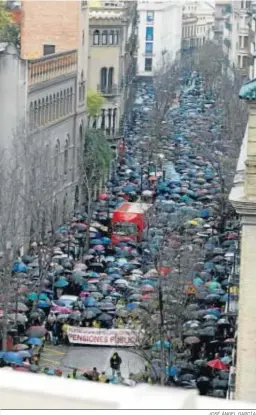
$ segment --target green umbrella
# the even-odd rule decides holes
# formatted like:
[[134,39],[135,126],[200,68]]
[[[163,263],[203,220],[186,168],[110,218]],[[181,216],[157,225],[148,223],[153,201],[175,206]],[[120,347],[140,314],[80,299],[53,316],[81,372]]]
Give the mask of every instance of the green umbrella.
[[36,300],[38,296],[37,293],[33,292],[32,292],[28,294],[28,300],[33,301],[35,301]]

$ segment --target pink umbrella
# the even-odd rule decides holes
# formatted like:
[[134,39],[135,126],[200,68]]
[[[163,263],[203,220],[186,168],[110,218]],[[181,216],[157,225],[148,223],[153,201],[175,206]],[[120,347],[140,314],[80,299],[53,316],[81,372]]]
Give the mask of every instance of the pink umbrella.
[[73,311],[67,307],[61,306],[52,306],[51,309],[54,313],[69,314]]
[[103,245],[97,245],[92,248],[95,250],[104,251],[105,249]]
[[100,199],[98,200],[106,200],[108,196],[107,193],[101,193],[98,198]]
[[83,298],[87,297],[91,294],[88,292],[82,291],[84,292],[81,292],[79,296],[82,298]]

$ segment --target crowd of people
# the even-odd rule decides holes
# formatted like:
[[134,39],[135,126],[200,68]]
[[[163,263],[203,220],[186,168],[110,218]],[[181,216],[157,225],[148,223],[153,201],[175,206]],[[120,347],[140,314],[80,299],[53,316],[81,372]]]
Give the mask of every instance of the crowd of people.
[[[214,197],[221,192],[220,180],[211,162],[198,152],[200,140],[195,131],[201,123],[207,123],[209,134],[216,135],[220,127],[214,124],[214,97],[204,89],[203,81],[198,74],[188,74],[181,82],[179,104],[169,111],[167,121],[173,133],[162,141],[163,158],[160,164],[153,161],[145,161],[145,149],[150,143],[143,133],[150,117],[150,110],[154,103],[153,86],[146,84],[138,84],[132,124],[128,128],[123,151],[104,192],[99,195],[94,205],[93,221],[89,224],[87,214],[82,210],[76,211],[70,225],[62,225],[56,232],[55,245],[45,254],[47,265],[42,280],[39,261],[40,248],[16,262],[13,267],[14,281],[18,281],[18,300],[10,306],[10,326],[14,320],[20,341],[13,347],[12,352],[2,353],[1,358],[5,364],[25,365],[27,358],[32,369],[36,364],[37,357],[30,345],[43,346],[43,338],[55,345],[69,343],[68,328],[72,326],[99,328],[128,328],[137,330],[141,328],[140,311],[157,298],[159,279],[159,272],[154,263],[155,252],[159,246],[170,247],[182,246],[184,233],[192,247],[196,246],[205,252],[204,258],[189,270],[187,279],[193,288],[193,293],[186,306],[190,316],[184,324],[180,347],[174,347],[174,341],[170,338],[163,343],[168,355],[174,356],[166,369],[166,380],[168,384],[190,387],[201,385],[201,392],[225,397],[228,387],[228,379],[235,339],[235,319],[225,314],[226,303],[236,299],[236,291],[231,295],[228,276],[231,271],[238,233],[236,221],[231,215],[227,219],[225,229],[219,229],[218,222],[221,218],[213,219],[217,203]],[[114,246],[111,242],[111,217],[113,210],[125,201],[133,202],[148,197],[154,204],[156,213],[145,237],[139,244],[132,240],[123,241]],[[160,378],[157,354],[162,347],[160,338],[156,341],[154,332],[152,336],[157,355],[152,369],[147,367],[139,379],[150,382]],[[113,370],[112,383],[120,382],[121,357],[116,353],[109,364]],[[93,381],[110,382],[105,373],[94,368],[90,373],[82,376]],[[172,278],[171,263],[160,272],[163,278]],[[84,253],[84,245],[88,227],[90,232],[90,249]],[[184,221],[178,229],[173,230],[172,223],[178,218]],[[78,379],[77,372],[75,368],[70,377]],[[132,385],[136,376],[131,374],[130,379]]]

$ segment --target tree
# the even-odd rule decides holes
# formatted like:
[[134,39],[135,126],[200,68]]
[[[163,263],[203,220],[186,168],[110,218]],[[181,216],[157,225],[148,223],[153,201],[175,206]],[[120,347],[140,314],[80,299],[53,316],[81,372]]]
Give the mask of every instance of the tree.
[[10,152],[3,150],[1,152],[0,175],[0,291],[3,297],[3,304],[1,308],[3,309],[3,316],[0,327],[2,342],[2,349],[6,351],[7,345],[8,319],[7,315],[10,301],[13,300],[16,293],[12,288],[13,281],[12,274],[12,266],[13,260],[19,256],[19,252],[23,245],[24,239],[23,213],[20,189],[20,178],[22,170],[20,163],[17,157]]
[[17,48],[20,48],[20,26],[17,24],[8,24],[3,27],[2,31],[0,31],[0,35],[1,41],[14,44]]
[[[186,308],[189,301],[189,296],[186,289],[189,281],[191,281],[193,268],[196,263],[203,259],[204,253],[201,247],[192,243],[191,234],[186,227],[186,224],[190,218],[188,214],[179,211],[172,213],[166,212],[160,204],[153,209],[147,218],[150,224],[148,239],[148,249],[150,253],[151,262],[147,261],[148,270],[144,270],[145,274],[150,268],[154,268],[158,276],[155,280],[155,287],[151,302],[141,306],[142,308],[138,315],[141,325],[138,341],[135,348],[135,352],[143,357],[149,364],[154,366],[154,360],[157,356],[155,351],[152,347],[157,341],[160,345],[159,349],[160,355],[160,382],[163,386],[166,377],[165,370],[173,364],[178,355],[178,349],[174,346],[180,344],[182,339],[182,328],[188,316]],[[165,346],[172,343],[172,350]],[[163,225],[166,231],[162,233]],[[171,360],[170,351],[172,352],[172,358]]]
[[87,94],[87,103],[88,115],[91,117],[97,117],[99,114],[100,110],[102,106],[105,102],[105,98],[103,97],[101,93],[94,91],[88,91]]
[[87,225],[88,225],[85,244],[86,248],[89,248],[90,230],[90,225],[93,213],[93,203],[96,191],[99,187],[101,182],[104,181],[109,171],[112,156],[112,152],[106,137],[104,133],[100,130],[92,129],[88,129],[85,135],[84,150],[80,162],[80,181],[84,194],[87,213]]
[[11,15],[5,7],[5,3],[2,1],[0,1],[0,34],[3,29],[5,29],[5,27],[11,23]]

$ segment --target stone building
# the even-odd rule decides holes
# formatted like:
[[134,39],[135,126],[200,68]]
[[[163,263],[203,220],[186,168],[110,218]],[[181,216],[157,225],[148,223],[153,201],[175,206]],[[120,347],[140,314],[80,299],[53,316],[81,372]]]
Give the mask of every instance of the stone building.
[[[40,33],[37,38],[37,45],[40,50],[39,57],[31,59],[23,59],[13,47],[6,44],[0,44],[0,97],[2,104],[0,118],[2,127],[0,133],[0,145],[7,148],[11,143],[12,139],[22,122],[29,130],[29,134],[45,136],[47,142],[50,141],[51,155],[56,169],[54,194],[55,200],[55,213],[56,223],[62,223],[73,210],[75,202],[81,201],[81,193],[78,183],[78,158],[80,158],[83,144],[85,129],[87,125],[86,102],[86,97],[88,54],[88,10],[86,2],[79,2],[79,25],[77,29],[78,36],[75,43],[76,47],[70,50],[63,51],[65,44],[57,46],[55,52],[43,57],[43,46],[46,42],[46,32]],[[43,3],[46,8],[52,7],[53,2],[29,2],[25,1],[23,6],[27,12],[32,13],[32,5],[36,9],[39,3]],[[28,56],[30,55],[29,39],[24,39]],[[75,2],[66,2],[74,5]],[[26,3],[32,3],[28,7]],[[54,43],[54,37],[50,43]],[[67,3],[62,1],[57,3]]]
[[256,172],[255,168],[256,150],[256,135],[255,131],[256,121],[256,78],[241,87],[240,97],[248,102],[249,112],[248,126],[242,146],[233,188],[230,195],[230,199],[234,207],[241,218],[241,245],[239,303],[237,343],[236,376],[236,386],[235,395],[236,399],[241,399],[256,402],[256,365],[255,361],[256,339],[256,326],[254,317],[256,312],[255,291],[255,270],[256,258],[255,254],[256,240]]
[[137,44],[137,23],[136,2],[132,1],[121,2],[121,1],[110,2],[100,1],[95,1],[90,3],[90,10],[89,21],[90,27],[89,50],[88,73],[88,89],[92,91],[98,91],[104,96],[105,102],[101,109],[100,116],[89,120],[89,126],[104,130],[110,135],[114,135],[118,133],[120,122],[123,118],[125,112],[129,117],[132,102],[136,72]]

